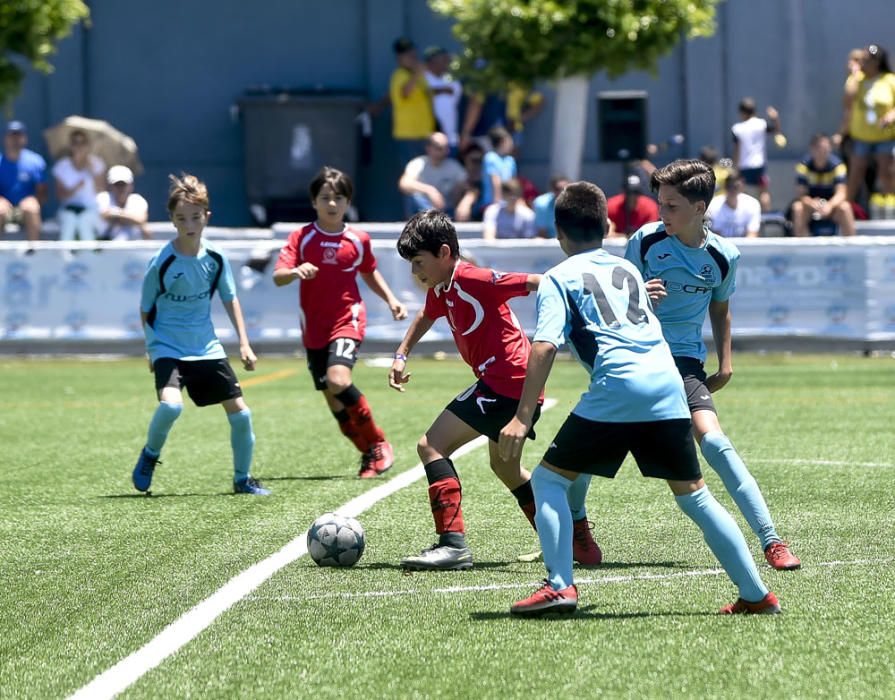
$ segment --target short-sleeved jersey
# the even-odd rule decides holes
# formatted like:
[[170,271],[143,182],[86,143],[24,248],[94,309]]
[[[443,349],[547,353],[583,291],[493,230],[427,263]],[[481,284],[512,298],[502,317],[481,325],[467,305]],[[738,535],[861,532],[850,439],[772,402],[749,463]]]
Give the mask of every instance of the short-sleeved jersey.
[[502,273],[459,261],[448,284],[437,286],[427,292],[424,314],[430,319],[446,318],[461,356],[472,369],[476,377],[481,379],[496,393],[514,399],[521,397],[530,348],[530,344],[517,318],[506,302],[513,298],[528,295],[527,280],[529,275],[522,273]]
[[847,179],[847,167],[836,155],[831,154],[821,168],[817,167],[811,155],[806,156],[795,166],[797,185],[804,187],[808,190],[808,196],[813,198],[832,199],[835,193],[836,187],[841,184],[845,184]]
[[377,268],[369,236],[366,232],[346,225],[340,233],[327,233],[313,223],[291,233],[278,258],[275,269],[292,269],[308,261],[318,268],[316,278],[299,281],[300,316],[304,347],[312,349],[321,349],[337,338],[350,338],[359,342],[363,340],[366,324],[366,311],[356,280],[357,273],[372,273]]
[[14,206],[18,206],[23,198],[36,195],[38,186],[47,182],[47,170],[45,160],[37,153],[28,149],[23,149],[20,154],[18,160],[12,161],[0,151],[0,196],[6,199]]
[[216,290],[223,301],[232,301],[236,296],[236,288],[229,261],[222,251],[213,244],[204,240],[197,256],[189,256],[178,253],[170,241],[150,261],[143,282],[140,308],[148,317],[144,327],[147,349],[152,363],[161,357],[185,360],[217,359],[226,357],[211,320],[211,299]]
[[599,249],[573,255],[547,272],[541,282],[537,296],[537,330],[533,340],[547,342],[559,347],[567,341],[573,354],[591,375],[591,383],[572,413],[593,421],[623,423],[688,418],[689,414],[682,381],[675,365],[658,320],[651,310],[648,296],[641,276],[630,263]]
[[706,237],[702,246],[695,248],[684,245],[678,238],[667,233],[663,223],[657,222],[643,227],[630,238],[625,251],[625,258],[635,265],[646,281],[655,278],[663,280],[667,294],[655,311],[662,324],[662,330],[674,356],[686,356],[705,361],[706,349],[702,339],[702,330],[710,302],[728,300],[735,290],[735,279],[740,253],[734,244],[706,229]]
[[740,147],[739,158],[739,163],[736,164],[739,169],[752,169],[764,167],[766,163],[766,141],[767,133],[774,130],[774,126],[761,118],[754,116],[746,120],[735,123],[731,129],[734,142],[738,143]]

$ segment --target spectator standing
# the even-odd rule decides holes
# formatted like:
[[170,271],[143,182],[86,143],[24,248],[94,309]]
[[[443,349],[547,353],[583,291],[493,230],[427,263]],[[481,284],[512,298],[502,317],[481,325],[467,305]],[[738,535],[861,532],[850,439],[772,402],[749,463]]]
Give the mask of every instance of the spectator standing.
[[83,130],[73,130],[69,136],[70,155],[59,160],[53,167],[52,172],[56,182],[56,192],[59,205],[57,216],[60,228],[60,241],[72,241],[77,235],[82,242],[95,240],[98,227],[97,192],[105,188],[105,178],[106,166],[100,157],[90,152],[89,136]]
[[47,171],[45,159],[27,147],[27,129],[23,122],[15,120],[9,122],[6,128],[3,151],[0,155],[0,233],[1,235],[7,222],[22,222],[28,241],[36,241],[39,237],[42,223],[41,214],[41,204],[47,200]]
[[796,236],[820,235],[818,231],[825,230],[820,222],[834,221],[843,236],[855,235],[855,225],[854,214],[850,203],[847,199],[847,172],[845,164],[832,151],[831,139],[824,134],[817,134],[812,137],[810,144],[810,152],[796,167],[797,196],[791,206],[791,218]]
[[432,99],[433,109],[438,128],[446,135],[451,151],[451,157],[459,154],[459,105],[462,94],[462,87],[459,81],[455,80],[448,72],[452,58],[450,54],[444,47],[428,47],[424,53],[426,71],[425,76]]
[[466,180],[466,170],[455,160],[449,156],[449,141],[445,134],[437,132],[428,137],[426,148],[426,154],[415,158],[408,163],[399,182],[399,189],[405,195],[411,198],[410,214],[429,209],[438,209],[452,214]]
[[740,120],[732,126],[734,148],[733,159],[734,166],[743,177],[746,185],[757,186],[759,191],[759,199],[763,211],[770,211],[771,201],[767,171],[767,134],[772,132],[781,133],[779,114],[773,106],[766,107],[766,115],[770,121],[757,117],[755,101],[749,97],[741,99],[738,109]]
[[506,125],[513,137],[515,147],[517,152],[523,141],[525,127],[528,122],[542,112],[546,104],[545,96],[537,90],[526,89],[511,83],[506,96]]
[[850,201],[855,201],[860,191],[869,161],[874,160],[878,170],[879,190],[886,196],[895,196],[895,164],[892,159],[895,146],[895,77],[889,65],[887,52],[877,45],[870,45],[864,51],[861,61],[861,71],[850,76],[846,83],[843,118],[839,135],[846,133],[851,137],[851,155],[848,172],[847,196]]
[[659,213],[657,204],[653,199],[643,194],[642,181],[639,176],[632,174],[627,177],[623,187],[623,192],[608,199],[607,204],[607,212],[610,224],[610,236],[622,236],[629,237],[642,226],[659,219]]
[[391,77],[389,95],[392,106],[393,128],[393,135],[401,162],[405,164],[415,157],[424,153],[426,140],[435,130],[435,121],[429,87],[426,81],[424,64],[419,61],[415,46],[411,40],[401,37],[394,42],[393,47],[398,65]]
[[146,226],[148,215],[148,204],[145,198],[134,192],[134,178],[131,169],[122,165],[116,165],[109,169],[107,177],[109,188],[98,193],[96,198],[98,212],[101,220],[100,229],[100,238],[104,240],[126,241],[152,238]]
[[531,238],[536,237],[535,215],[522,198],[522,187],[517,178],[512,178],[503,184],[505,198],[486,207],[483,218],[483,236],[484,240]]
[[754,238],[759,236],[762,212],[760,202],[749,194],[745,193],[744,179],[739,173],[733,173],[727,177],[725,193],[715,196],[711,201],[706,211],[706,215],[710,222],[710,229],[717,234],[728,238],[741,237]]
[[500,202],[503,197],[502,190],[503,184],[517,176],[517,164],[513,155],[514,145],[512,136],[506,128],[497,126],[491,129],[488,134],[493,150],[485,154],[483,164],[483,184],[482,200],[484,207],[495,202]]
[[556,198],[569,183],[569,179],[564,176],[556,176],[550,179],[550,191],[538,196],[534,200],[533,205],[537,235],[543,238],[556,238],[556,232],[554,214]]

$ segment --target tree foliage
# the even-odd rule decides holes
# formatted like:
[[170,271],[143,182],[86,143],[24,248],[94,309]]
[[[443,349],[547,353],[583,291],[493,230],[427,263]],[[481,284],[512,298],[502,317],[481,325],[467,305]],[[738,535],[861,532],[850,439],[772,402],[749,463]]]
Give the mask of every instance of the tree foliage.
[[712,35],[714,31],[715,5],[721,0],[429,0],[433,10],[454,20],[453,33],[463,46],[459,61],[459,72],[470,84],[483,89],[498,89],[509,81],[528,86],[539,80],[591,74],[604,69],[613,78],[632,69],[654,69],[659,58],[671,51],[681,39]]
[[0,104],[8,104],[19,92],[24,76],[24,66],[29,63],[42,72],[48,73],[54,69],[48,59],[56,50],[56,43],[70,33],[74,23],[88,19],[89,11],[83,0],[0,0]]

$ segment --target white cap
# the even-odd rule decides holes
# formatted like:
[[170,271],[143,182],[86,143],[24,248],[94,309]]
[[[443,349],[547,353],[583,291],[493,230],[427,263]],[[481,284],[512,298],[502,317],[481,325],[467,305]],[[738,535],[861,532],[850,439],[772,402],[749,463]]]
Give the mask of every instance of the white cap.
[[117,165],[110,168],[107,177],[108,184],[114,184],[120,182],[124,182],[128,184],[133,184],[134,178],[131,169],[126,166],[121,165]]

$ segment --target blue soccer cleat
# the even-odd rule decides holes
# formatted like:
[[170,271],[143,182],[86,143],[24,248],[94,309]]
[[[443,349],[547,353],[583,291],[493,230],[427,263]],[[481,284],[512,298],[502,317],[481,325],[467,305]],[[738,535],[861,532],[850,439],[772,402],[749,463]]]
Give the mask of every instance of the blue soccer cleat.
[[271,495],[271,490],[263,487],[261,483],[255,478],[249,477],[249,478],[239,481],[234,482],[233,487],[235,494],[245,494],[263,496]]
[[146,492],[149,490],[156,465],[160,463],[158,454],[153,457],[144,446],[142,450],[132,473],[132,479],[134,487],[141,492]]

